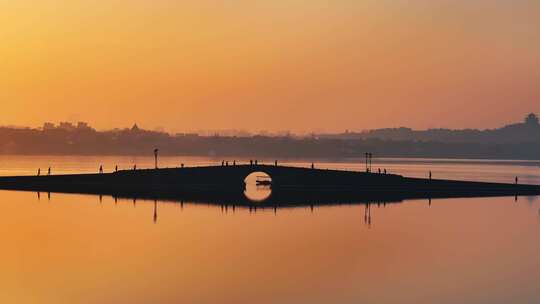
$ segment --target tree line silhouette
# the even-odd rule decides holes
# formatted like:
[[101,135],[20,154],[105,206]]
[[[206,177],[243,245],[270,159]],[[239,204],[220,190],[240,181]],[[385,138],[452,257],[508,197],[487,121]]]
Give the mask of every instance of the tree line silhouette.
[[146,155],[158,146],[162,155],[209,156],[250,156],[280,158],[362,158],[368,151],[379,157],[487,158],[508,159],[540,159],[540,125],[535,114],[530,114],[524,122],[492,130],[446,130],[442,129],[419,131],[404,128],[375,130],[357,133],[348,132],[340,134],[314,134],[310,136],[265,136],[261,135],[245,136],[200,136],[196,134],[171,134],[164,132],[144,130],[135,125],[131,128],[97,131],[85,123],[72,124],[64,123],[57,125],[47,123],[41,128],[24,128],[0,127],[0,154],[36,155],[40,154],[61,155]]

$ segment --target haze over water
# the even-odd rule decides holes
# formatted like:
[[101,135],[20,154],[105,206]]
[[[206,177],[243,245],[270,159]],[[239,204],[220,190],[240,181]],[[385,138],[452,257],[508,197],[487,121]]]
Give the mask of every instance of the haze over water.
[[[535,303],[540,301],[537,282],[540,278],[540,201],[537,197],[501,198],[449,199],[415,200],[370,206],[370,216],[366,218],[366,204],[327,207],[287,208],[250,210],[242,207],[224,209],[214,205],[173,202],[118,199],[117,203],[112,197],[70,194],[45,193],[0,191],[0,239],[3,245],[0,254],[0,303],[370,303]],[[429,167],[440,178],[468,177],[477,180],[506,181],[516,174],[535,184],[540,178],[540,169],[535,162],[392,160],[376,160],[374,167],[381,165],[395,173],[423,176]],[[53,172],[95,172],[98,165],[129,167],[134,160],[142,167],[152,167],[152,158],[85,157],[0,157],[1,174],[33,174],[36,167],[53,166]],[[222,160],[203,158],[162,158],[161,166],[216,164]],[[362,170],[364,165],[360,161],[352,163],[315,162],[316,166]],[[310,166],[310,161],[295,161],[293,165]]]

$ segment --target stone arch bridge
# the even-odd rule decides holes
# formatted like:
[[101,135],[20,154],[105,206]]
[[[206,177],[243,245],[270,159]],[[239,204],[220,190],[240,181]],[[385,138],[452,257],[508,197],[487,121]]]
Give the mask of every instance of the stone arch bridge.
[[5,177],[0,177],[0,189],[13,189],[50,192],[117,193],[135,194],[140,193],[161,193],[180,192],[201,193],[240,192],[245,189],[245,177],[254,172],[264,172],[272,178],[272,191],[298,191],[304,193],[321,192],[339,195],[344,193],[379,194],[399,193],[408,196],[424,196],[428,197],[457,196],[526,195],[540,194],[540,185],[526,185],[445,180],[409,178],[398,175],[339,170],[333,170],[271,165],[231,165],[227,166],[212,166],[154,169],[124,170],[112,173]]

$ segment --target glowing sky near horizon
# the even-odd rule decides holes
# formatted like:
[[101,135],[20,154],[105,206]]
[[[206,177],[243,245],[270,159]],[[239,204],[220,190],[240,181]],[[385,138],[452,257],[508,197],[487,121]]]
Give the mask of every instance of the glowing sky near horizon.
[[456,1],[444,0],[334,0],[214,1],[130,0],[62,0],[14,1],[0,0],[0,125],[40,126],[44,121],[87,121],[99,129],[129,126],[135,122],[146,128],[162,127],[174,131],[208,129],[285,130],[300,132],[324,130],[336,131],[399,126],[405,125],[416,128],[441,127],[465,128],[470,127],[488,128],[519,120],[528,112],[540,112],[540,1],[532,0],[505,1],[499,0]]

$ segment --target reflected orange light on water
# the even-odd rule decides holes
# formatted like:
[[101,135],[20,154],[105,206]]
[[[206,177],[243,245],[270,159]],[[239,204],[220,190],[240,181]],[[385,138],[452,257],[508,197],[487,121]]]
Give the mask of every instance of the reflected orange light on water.
[[2,291],[0,301],[23,303],[105,303],[134,302],[236,303],[240,302],[279,303],[373,302],[384,303],[453,303],[461,298],[476,299],[480,303],[491,303],[497,299],[526,301],[536,297],[536,289],[533,283],[540,278],[537,253],[540,249],[537,231],[540,222],[537,203],[513,202],[513,198],[502,198],[434,200],[429,207],[427,200],[371,206],[372,223],[369,227],[364,223],[364,205],[291,209],[259,210],[255,213],[239,207],[224,212],[215,206],[158,202],[158,220],[153,222],[153,201],[119,200],[117,204],[109,197],[75,195],[51,194],[50,201],[43,193],[38,201],[36,193],[0,191],[0,212],[4,215],[0,225],[0,238],[3,244],[0,259]]

